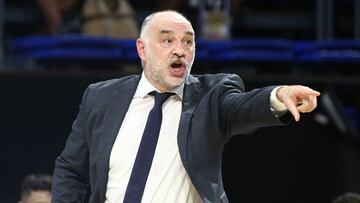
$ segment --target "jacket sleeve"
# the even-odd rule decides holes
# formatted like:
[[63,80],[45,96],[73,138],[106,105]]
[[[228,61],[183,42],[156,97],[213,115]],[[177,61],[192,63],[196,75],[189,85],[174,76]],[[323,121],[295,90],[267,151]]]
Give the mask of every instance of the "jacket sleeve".
[[260,127],[282,124],[281,120],[275,117],[270,108],[270,95],[275,86],[271,86],[253,90],[246,92],[242,81],[240,77],[236,75],[231,75],[225,78],[224,78],[221,84],[219,99],[220,113],[222,123],[221,126],[228,138],[234,135],[241,134],[248,134]]
[[74,203],[85,202],[89,176],[89,152],[87,139],[87,104],[86,102],[89,89],[88,87],[85,91],[80,105],[80,109],[76,119],[73,124],[71,133],[68,138],[64,149],[58,158],[56,159],[52,186],[52,203]]

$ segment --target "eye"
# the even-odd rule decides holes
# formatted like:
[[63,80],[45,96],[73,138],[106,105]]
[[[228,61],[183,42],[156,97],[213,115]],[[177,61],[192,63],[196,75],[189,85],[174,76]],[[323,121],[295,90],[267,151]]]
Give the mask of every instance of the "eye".
[[188,45],[192,45],[193,44],[193,40],[186,40],[185,39],[184,44]]
[[166,39],[162,41],[164,42],[162,43],[169,44],[173,41],[170,39]]

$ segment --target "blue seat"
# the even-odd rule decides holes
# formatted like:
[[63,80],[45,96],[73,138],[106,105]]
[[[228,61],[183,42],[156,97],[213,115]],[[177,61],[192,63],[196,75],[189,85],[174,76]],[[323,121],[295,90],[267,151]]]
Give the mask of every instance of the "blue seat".
[[116,38],[104,37],[87,36],[81,35],[63,35],[59,36],[39,36],[19,37],[11,39],[11,46],[13,50],[18,50],[37,49],[47,47],[71,47],[75,46],[77,47],[81,46],[90,47],[117,47],[121,46],[124,40],[114,39]]
[[24,58],[40,60],[61,59],[103,59],[126,60],[133,59],[136,51],[134,39],[120,39],[105,37],[100,37],[76,35],[64,35],[60,36],[35,36],[16,38],[11,39],[11,48],[15,56]]
[[333,40],[331,41],[299,41],[294,44],[295,62],[298,63],[313,63],[325,62],[348,63],[360,63],[360,41],[352,40]]
[[58,47],[60,48],[46,48],[37,50],[33,50],[25,52],[18,52],[17,56],[23,58],[39,60],[63,59],[89,59],[87,60],[96,59],[119,59],[123,58],[123,55],[121,49],[112,49],[90,48],[80,48],[76,47],[68,48],[62,48]]
[[248,61],[259,62],[263,61],[268,62],[274,61],[272,62],[289,62],[293,59],[292,46],[292,42],[287,40],[267,38],[240,38],[242,39],[237,39],[222,41],[214,41],[208,42],[209,55],[211,60],[218,61]]

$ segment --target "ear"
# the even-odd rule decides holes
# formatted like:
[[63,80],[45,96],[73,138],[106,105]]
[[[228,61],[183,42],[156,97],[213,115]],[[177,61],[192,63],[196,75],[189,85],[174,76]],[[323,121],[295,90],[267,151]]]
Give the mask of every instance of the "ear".
[[136,46],[138,54],[141,60],[145,60],[145,41],[142,39],[138,38],[136,41]]

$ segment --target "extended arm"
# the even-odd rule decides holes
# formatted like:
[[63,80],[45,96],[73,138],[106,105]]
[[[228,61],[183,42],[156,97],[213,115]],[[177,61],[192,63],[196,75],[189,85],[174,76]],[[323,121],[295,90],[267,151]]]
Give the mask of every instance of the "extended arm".
[[242,81],[238,75],[231,75],[222,81],[219,100],[220,108],[219,110],[222,123],[221,125],[227,136],[231,136],[239,134],[247,134],[251,133],[258,128],[261,127],[284,124],[275,116],[271,110],[270,101],[270,95],[275,86],[271,86],[253,90],[246,92],[243,85]]
[[[275,87],[273,86],[252,90],[248,92],[245,92],[241,79],[236,75],[232,75],[224,80],[223,79],[220,97],[220,113],[223,128],[226,132],[226,134],[231,136],[237,134],[248,134],[260,127],[283,124],[280,120],[276,117],[271,110],[270,96]],[[282,86],[275,92],[278,100],[283,103],[286,108],[284,110],[289,110],[294,117],[297,122],[300,117],[300,112],[310,112],[316,108],[316,97],[320,95],[320,93],[304,86]]]

